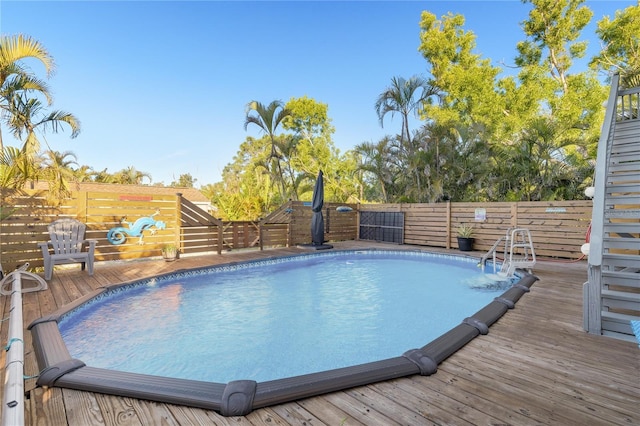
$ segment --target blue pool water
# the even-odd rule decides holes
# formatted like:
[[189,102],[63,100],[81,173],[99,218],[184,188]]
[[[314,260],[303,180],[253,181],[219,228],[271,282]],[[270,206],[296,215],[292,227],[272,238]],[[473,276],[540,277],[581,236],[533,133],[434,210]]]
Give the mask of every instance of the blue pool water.
[[265,261],[182,274],[172,277],[150,280],[115,291],[64,316],[58,326],[72,356],[94,367],[146,374],[223,383],[243,379],[263,381],[338,368],[399,356],[407,350],[421,347],[460,323],[504,292],[504,288],[492,289],[483,288],[487,282],[475,260],[460,260],[450,256],[388,251],[384,252],[354,252],[301,256],[275,261]]

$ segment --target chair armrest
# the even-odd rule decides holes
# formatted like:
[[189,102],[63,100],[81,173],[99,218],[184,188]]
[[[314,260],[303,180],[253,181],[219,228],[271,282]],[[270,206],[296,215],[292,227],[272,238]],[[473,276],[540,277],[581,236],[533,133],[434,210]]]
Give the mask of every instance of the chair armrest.
[[83,245],[86,244],[88,244],[88,252],[92,254],[95,250],[98,240],[94,239],[87,239],[82,241]]
[[49,245],[52,244],[51,241],[46,241],[48,242],[38,242],[37,244],[41,249],[44,257],[45,256],[49,255]]

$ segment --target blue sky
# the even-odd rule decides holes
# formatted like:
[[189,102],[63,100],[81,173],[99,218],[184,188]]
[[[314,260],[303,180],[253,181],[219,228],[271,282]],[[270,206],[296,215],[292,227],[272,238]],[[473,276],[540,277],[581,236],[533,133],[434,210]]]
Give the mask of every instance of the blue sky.
[[[264,103],[306,96],[328,105],[336,146],[343,152],[364,141],[376,142],[385,135],[399,133],[400,118],[387,116],[382,129],[374,108],[375,100],[395,76],[426,75],[427,64],[418,51],[420,14],[425,9],[439,17],[450,11],[466,16],[465,29],[476,33],[477,52],[494,63],[512,65],[518,41],[525,39],[519,24],[527,18],[529,7],[518,0],[488,1],[193,1],[0,1],[0,30],[3,35],[25,33],[42,42],[56,61],[57,72],[49,81],[54,97],[53,109],[71,112],[82,122],[82,133],[72,140],[69,131],[43,136],[54,150],[75,152],[79,164],[113,173],[129,166],[152,175],[153,182],[170,183],[185,172],[197,179],[196,187],[221,180],[222,167],[230,163],[246,136],[261,137],[255,125],[244,131],[245,105],[253,99]],[[582,37],[590,42],[590,56],[599,50],[599,42],[594,31],[597,20],[637,3],[633,1],[587,1],[595,16]],[[17,145],[9,136],[4,128],[5,145]],[[43,77],[44,70],[35,63],[33,70]]]

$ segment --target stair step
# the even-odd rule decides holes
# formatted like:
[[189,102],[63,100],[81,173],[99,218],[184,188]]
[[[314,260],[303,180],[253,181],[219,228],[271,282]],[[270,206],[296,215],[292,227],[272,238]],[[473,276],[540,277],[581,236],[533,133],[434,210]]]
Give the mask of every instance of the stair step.
[[611,331],[624,334],[632,335],[634,334],[631,327],[630,321],[635,320],[640,320],[640,316],[635,316],[606,311],[601,311],[602,323],[602,328]]

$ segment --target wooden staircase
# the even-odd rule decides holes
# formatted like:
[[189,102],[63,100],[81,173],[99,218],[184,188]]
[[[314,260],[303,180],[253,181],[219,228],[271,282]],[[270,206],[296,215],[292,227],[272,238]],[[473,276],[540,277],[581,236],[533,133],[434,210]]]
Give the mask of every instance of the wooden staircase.
[[595,188],[589,256],[588,280],[584,285],[584,327],[589,333],[606,335],[627,340],[635,341],[631,321],[640,319],[640,87],[622,90],[618,88],[619,80],[617,74],[613,79],[603,129],[599,143],[596,170]]

